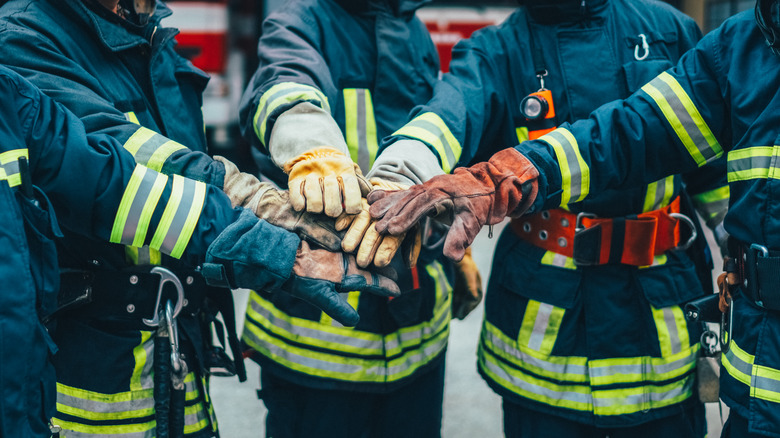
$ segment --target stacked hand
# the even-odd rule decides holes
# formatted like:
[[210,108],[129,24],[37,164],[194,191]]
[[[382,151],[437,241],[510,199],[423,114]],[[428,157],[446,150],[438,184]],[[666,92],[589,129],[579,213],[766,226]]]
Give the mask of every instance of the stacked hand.
[[452,175],[439,175],[420,185],[416,185],[405,191],[373,191],[368,197],[371,216],[378,220],[374,226],[378,232],[398,236],[417,224],[427,214],[452,223],[444,243],[444,254],[457,262],[462,259],[468,246],[472,243],[482,226],[496,224],[508,216],[521,216],[532,204],[536,197],[538,171],[531,162],[514,148],[499,151],[487,162],[480,163],[468,168],[457,168]]
[[[340,231],[348,229],[342,241],[342,248],[345,252],[352,253],[357,251],[357,262],[359,266],[366,267],[372,264],[377,267],[384,267],[389,265],[396,252],[403,246],[405,250],[404,259],[408,267],[416,264],[421,245],[421,236],[419,227],[415,227],[407,240],[407,231],[394,235],[380,235],[374,227],[376,221],[370,217],[367,200],[362,200],[362,210],[356,215],[350,215],[342,214],[336,221],[335,228]],[[405,190],[407,186],[377,178],[371,178],[370,182],[375,190]]]
[[290,192],[290,201],[296,212],[305,210],[311,213],[323,213],[328,216],[336,218],[344,212],[348,214],[358,214],[361,210],[361,200],[371,189],[370,183],[364,178],[358,166],[346,155],[337,149],[329,147],[318,147],[302,154],[286,163],[284,169],[288,174],[288,185]]

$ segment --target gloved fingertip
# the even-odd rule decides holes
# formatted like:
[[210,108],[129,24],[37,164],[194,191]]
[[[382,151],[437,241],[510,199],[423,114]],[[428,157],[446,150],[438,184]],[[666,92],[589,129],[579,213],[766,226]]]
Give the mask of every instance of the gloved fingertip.
[[389,192],[382,190],[372,190],[374,191],[370,192],[366,198],[368,203],[372,204],[384,198],[390,194]]
[[339,315],[331,315],[333,318],[344,326],[349,327],[353,327],[357,325],[360,320],[360,317],[357,312],[353,310],[352,312],[345,312]]

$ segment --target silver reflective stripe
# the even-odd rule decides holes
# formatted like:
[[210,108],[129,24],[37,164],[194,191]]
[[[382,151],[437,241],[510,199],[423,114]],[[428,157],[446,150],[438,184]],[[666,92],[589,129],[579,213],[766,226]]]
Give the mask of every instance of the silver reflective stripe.
[[578,157],[579,156],[578,145],[571,143],[567,137],[558,129],[547,134],[545,137],[549,137],[555,140],[559,143],[563,150],[570,173],[570,202],[577,202],[582,197],[583,185],[583,180],[582,169]]
[[147,141],[146,140],[134,154],[136,162],[140,164],[145,164],[149,163],[152,157],[158,149],[166,143],[170,141],[169,139],[161,135],[155,133]]
[[[144,398],[125,401],[101,402],[94,397],[90,399],[75,397],[60,391],[57,395],[57,403],[62,405],[100,414],[116,414],[148,409],[154,409],[154,401],[153,397]],[[137,417],[129,416],[123,419],[132,419]],[[109,393],[108,397],[112,396]]]
[[429,132],[436,137],[440,141],[446,155],[448,163],[453,167],[457,164],[459,157],[456,157],[453,149],[453,145],[450,144],[444,132],[436,125],[426,120],[417,118],[413,120],[405,126],[417,127]]
[[153,374],[154,358],[153,351],[154,353],[154,336],[153,336],[141,345],[146,355],[146,359],[143,364],[140,376],[140,385],[142,389],[154,389],[154,378]]
[[110,436],[110,437],[125,438],[154,438],[156,434],[154,429],[143,432],[133,432],[123,433],[120,435],[109,432],[109,434],[103,433],[86,433],[69,430],[63,428],[62,436],[65,438],[104,438]]
[[11,161],[5,164],[0,164],[0,166],[5,172],[6,178],[10,178],[12,176],[20,173],[19,168],[19,162],[17,161]]
[[371,168],[370,157],[370,153],[368,149],[367,138],[367,126],[366,89],[356,89],[357,118],[358,162],[359,167],[366,173]]
[[621,393],[616,397],[603,397],[599,394],[609,391],[604,391],[594,390],[593,397],[596,410],[618,406],[646,406],[647,409],[652,408],[652,403],[660,403],[680,397],[691,391],[694,380],[693,376],[690,376],[685,379],[685,383],[681,385],[675,385],[667,391],[661,392],[645,392],[627,395],[619,390],[615,392]]
[[729,363],[740,372],[749,377],[752,376],[752,364],[744,361],[736,355],[731,348],[726,354]]
[[777,393],[780,398],[780,381],[771,378],[755,375],[752,378],[751,386],[756,388]]
[[552,261],[551,265],[554,266],[564,268],[567,266],[567,257],[561,254],[555,253],[551,253],[553,254]]
[[540,350],[548,327],[551,314],[553,310],[553,306],[549,304],[540,302],[534,325],[532,331],[528,344],[528,347],[536,351]]
[[[565,400],[577,403],[591,405],[593,404],[593,399],[589,391],[586,393],[582,393],[570,391],[556,391],[552,389],[526,381],[509,374],[505,369],[496,365],[489,359],[480,362],[480,364],[496,375],[500,378],[508,382],[515,387],[552,400]],[[588,388],[586,385],[582,388]]]
[[[690,368],[695,360],[695,350],[692,350],[692,354],[681,358],[671,362],[654,364],[651,362],[636,364],[606,365],[603,366],[593,365],[594,361],[590,363],[590,374],[592,378],[607,378],[618,375],[641,375],[650,377],[672,373],[679,370],[684,370]],[[657,357],[656,360],[661,360]]]
[[483,329],[482,336],[487,341],[485,346],[489,349],[489,345],[492,344],[499,348],[501,352],[514,357],[517,361],[545,370],[552,374],[560,376],[565,375],[573,375],[588,376],[588,367],[585,365],[555,363],[536,358],[525,353],[513,346],[508,344],[489,330]]
[[122,235],[121,243],[128,244],[132,244],[135,239],[148,201],[154,190],[155,184],[159,174],[152,171],[146,171],[144,174],[137,191],[132,201],[123,230]]
[[[356,374],[363,373],[363,368],[361,365],[322,360],[292,352],[271,343],[265,342],[258,342],[273,355],[278,356],[286,360],[315,370],[328,371],[332,371],[345,374]],[[387,372],[385,368],[379,367],[373,367],[366,371],[365,374],[371,374],[381,376],[385,376]]]
[[737,159],[730,159],[727,164],[728,172],[732,172],[749,171],[755,169],[768,169],[772,168],[772,162],[777,158],[774,156],[765,156],[756,155]]
[[707,162],[716,157],[716,153],[710,145],[707,139],[699,128],[689,112],[679,97],[669,85],[662,77],[658,77],[651,81],[649,85],[655,87],[661,94],[666,101],[673,112],[678,118],[684,131],[689,135],[692,142]]
[[391,363],[401,360],[402,363],[390,366],[386,372],[388,376],[391,376],[403,373],[408,370],[417,366],[417,364],[427,362],[427,360],[437,356],[447,345],[448,336],[444,336],[439,340],[424,347],[422,350],[418,350],[416,353],[403,356],[402,358],[394,359]]
[[680,339],[680,335],[678,331],[675,315],[672,308],[668,307],[663,309],[664,320],[666,324],[670,336],[670,350],[673,355],[678,353],[682,351],[682,347]]
[[181,231],[184,229],[194,201],[198,183],[190,179],[182,178],[183,186],[182,193],[178,207],[166,235],[160,248],[161,251],[168,254],[172,253],[179,239]]
[[355,348],[364,349],[369,349],[380,352],[383,351],[384,345],[381,339],[371,340],[337,334],[319,330],[312,328],[308,328],[292,324],[289,320],[278,318],[270,311],[261,305],[255,300],[250,300],[250,304],[254,311],[266,318],[270,324],[291,333],[296,337],[304,337],[314,339],[318,341],[339,344],[348,345]]
[[400,348],[401,344],[409,341],[421,339],[429,340],[434,335],[440,332],[445,327],[446,327],[450,319],[450,313],[445,311],[441,313],[440,317],[430,325],[425,325],[417,330],[399,333],[398,337],[387,341],[384,348],[389,351]]

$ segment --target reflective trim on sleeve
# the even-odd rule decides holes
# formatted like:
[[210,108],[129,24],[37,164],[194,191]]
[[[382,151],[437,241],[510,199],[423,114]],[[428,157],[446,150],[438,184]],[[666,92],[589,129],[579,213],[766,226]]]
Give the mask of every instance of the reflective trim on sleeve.
[[137,125],[141,125],[140,124],[139,120],[135,112],[130,112],[124,113],[126,120],[127,120]]
[[168,177],[145,167],[137,165],[129,181],[122,197],[118,211],[116,215],[110,239],[111,243],[120,243],[139,247],[144,245],[152,216],[165,187]]
[[443,171],[449,174],[457,164],[460,158],[462,151],[461,145],[441,118],[436,114],[432,112],[420,114],[392,135],[401,135],[419,140],[433,147],[441,162]]
[[131,153],[137,163],[159,172],[162,168],[166,160],[175,152],[179,150],[186,149],[186,147],[155,132],[145,127],[140,127],[125,143],[123,147]]
[[706,222],[718,218],[717,223],[725,215],[728,209],[730,194],[730,189],[728,185],[692,196],[693,202],[697,211],[703,216]]
[[370,170],[376,157],[378,149],[377,130],[370,90],[350,88],[343,90],[345,113],[345,133],[346,141],[352,160],[359,165],[364,174]]
[[255,132],[261,142],[265,143],[265,138],[268,126],[268,117],[274,114],[274,111],[282,105],[304,101],[314,102],[326,111],[331,112],[327,98],[321,91],[314,87],[308,85],[289,82],[283,82],[273,86],[262,95],[258,104],[254,119],[254,126]]
[[754,146],[730,151],[728,154],[728,160],[727,167],[729,183],[754,179],[780,179],[780,169],[777,164],[780,147],[776,146]]
[[647,191],[643,207],[643,212],[647,212],[654,211],[669,205],[674,194],[674,182],[675,176],[668,176],[668,177],[652,183],[647,186]]
[[564,128],[559,128],[539,138],[552,146],[555,152],[561,172],[562,186],[563,191],[561,201],[561,206],[581,201],[588,195],[590,183],[590,169],[580,153],[577,141],[570,131]]
[[677,80],[667,72],[663,72],[649,83],[643,86],[642,90],[650,96],[659,108],[695,162],[700,166],[720,156],[724,151],[691,99]]
[[15,149],[0,153],[0,180],[6,180],[11,188],[13,187],[21,185],[21,178],[18,161],[22,157],[29,159],[29,154],[28,149],[23,148],[21,149]]
[[181,257],[196,227],[204,205],[207,189],[204,183],[185,178],[174,174],[171,194],[158,227],[150,243],[151,248],[170,255],[175,258]]

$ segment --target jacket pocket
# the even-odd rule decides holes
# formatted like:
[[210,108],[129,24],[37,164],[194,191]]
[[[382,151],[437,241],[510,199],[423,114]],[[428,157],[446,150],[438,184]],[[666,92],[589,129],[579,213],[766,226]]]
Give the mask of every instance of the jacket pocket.
[[666,264],[637,270],[637,278],[648,301],[657,309],[681,304],[703,295],[707,291],[703,291],[697,277],[692,263],[686,254],[680,251],[668,251],[666,255],[667,259]]
[[649,82],[661,73],[667,70],[673,66],[669,60],[664,59],[662,60],[653,60],[635,61],[629,62],[623,65],[625,84],[629,93],[633,93]]
[[494,277],[502,289],[529,299],[549,304],[566,309],[572,309],[576,302],[582,275],[580,271],[572,269],[541,263],[546,251],[532,245],[514,236],[511,231],[507,230],[499,243],[499,247],[505,245],[510,248],[506,251],[497,250],[494,261],[492,277]]

